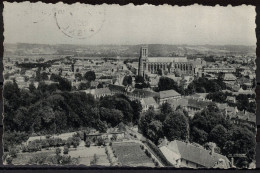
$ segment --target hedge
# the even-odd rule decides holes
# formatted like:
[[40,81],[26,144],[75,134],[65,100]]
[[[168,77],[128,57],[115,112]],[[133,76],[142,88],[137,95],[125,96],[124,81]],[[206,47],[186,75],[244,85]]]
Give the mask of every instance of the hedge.
[[160,160],[164,166],[173,166],[166,158],[157,146],[148,139],[144,142],[148,145],[148,146]]

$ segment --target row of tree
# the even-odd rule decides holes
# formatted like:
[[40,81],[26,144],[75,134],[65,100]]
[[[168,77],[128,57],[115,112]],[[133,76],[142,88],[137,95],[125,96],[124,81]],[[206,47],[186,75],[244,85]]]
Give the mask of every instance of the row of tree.
[[[255,113],[256,109],[256,102],[254,101],[249,102],[250,97],[251,99],[255,99],[255,94],[240,94],[236,96],[237,95],[232,95],[232,93],[219,91],[220,92],[209,93],[206,97],[206,98],[211,100],[215,102],[222,103],[227,103],[231,106],[237,106],[238,110],[242,111],[245,110],[249,112]],[[228,96],[231,96],[235,98],[235,102],[232,102],[228,100],[227,99]]]
[[[92,127],[102,132],[106,131],[108,127],[114,127],[121,122],[127,124],[131,123],[136,124],[138,121],[140,113],[142,109],[141,103],[137,100],[133,101],[129,100],[126,96],[122,95],[107,96],[100,99],[95,99],[92,94],[87,94],[84,92],[69,92],[69,90],[58,90],[54,86],[56,85],[47,85],[43,83],[39,84],[38,89],[32,86],[30,90],[19,89],[15,81],[13,82],[7,82],[4,86],[4,112],[5,116],[4,121],[5,127],[5,131],[10,134],[14,133],[14,135],[9,135],[19,137],[18,133],[25,133],[30,135],[34,133],[41,134],[55,134],[64,132],[77,130],[86,127]],[[16,141],[21,141],[26,138],[26,134],[22,139]],[[5,140],[13,140],[9,138],[5,138]],[[7,144],[11,144],[11,142],[6,141]]]

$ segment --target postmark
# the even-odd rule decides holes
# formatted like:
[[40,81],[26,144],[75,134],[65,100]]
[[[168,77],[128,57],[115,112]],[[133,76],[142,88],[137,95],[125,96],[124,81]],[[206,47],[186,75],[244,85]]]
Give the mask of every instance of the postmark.
[[98,33],[101,29],[104,23],[105,19],[105,7],[95,8],[94,7],[89,5],[85,5],[80,7],[80,9],[76,7],[74,8],[69,8],[55,9],[54,12],[54,17],[58,28],[67,36],[72,38],[83,39],[89,38],[93,36]]

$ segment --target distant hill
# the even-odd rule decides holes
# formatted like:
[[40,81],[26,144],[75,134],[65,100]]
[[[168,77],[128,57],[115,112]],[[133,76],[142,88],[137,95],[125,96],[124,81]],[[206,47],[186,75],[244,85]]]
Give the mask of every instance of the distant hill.
[[[80,56],[90,56],[99,57],[97,56],[106,57],[114,57],[118,56],[125,57],[138,57],[141,45],[79,45],[59,44],[55,45],[41,44],[30,44],[24,43],[12,44],[8,44],[4,44],[5,51],[9,54],[20,55],[43,54],[71,55]],[[155,44],[148,44],[149,54],[150,57],[170,56],[181,55],[194,55],[198,54],[207,55],[225,55],[248,54],[254,54],[255,52],[256,46],[232,45],[177,45]]]

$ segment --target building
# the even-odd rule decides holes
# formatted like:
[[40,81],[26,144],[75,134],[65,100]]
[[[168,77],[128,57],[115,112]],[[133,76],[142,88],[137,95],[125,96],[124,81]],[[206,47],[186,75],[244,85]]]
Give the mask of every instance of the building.
[[204,69],[203,67],[203,72],[206,73],[221,73],[219,72],[226,73],[235,73],[236,71],[236,69],[232,67],[205,67]]
[[159,107],[159,106],[153,97],[150,97],[146,98],[141,99],[141,101],[140,101],[144,112],[145,111],[146,111],[152,108],[153,109],[158,109]]
[[[142,46],[140,50],[139,62],[138,67],[138,75],[143,76],[147,73],[149,73],[154,74],[159,72],[159,70],[166,71],[169,73],[173,73],[173,72],[177,71],[182,74],[194,75],[194,62],[190,61],[187,60],[187,57],[148,57],[148,47],[146,46]],[[197,60],[196,63],[198,63]]]
[[172,100],[177,100],[181,98],[181,94],[177,92],[174,90],[167,90],[163,91],[160,91],[159,94],[159,102],[160,104],[171,101]]
[[197,168],[221,168],[226,169],[231,168],[231,164],[227,157],[220,154],[214,152],[214,148],[211,149],[213,150],[207,150],[202,147],[196,146],[190,143],[182,142],[183,141],[173,140],[175,141],[167,142],[163,142],[160,146],[159,144],[159,148],[162,152],[168,161],[174,165],[176,167]]
[[230,118],[232,123],[236,124],[237,125],[247,125],[251,127],[255,127],[256,125],[256,114],[245,111],[239,111],[239,112],[231,117]]
[[135,88],[129,89],[123,86],[115,85],[111,84],[108,86],[110,90],[112,93],[113,94],[123,94],[127,96],[132,100],[136,100],[137,99],[139,100],[143,98],[154,97],[159,97],[158,93],[156,92],[146,90],[142,89],[137,89]]
[[88,94],[89,93],[93,95],[95,97],[93,98],[98,98],[106,96],[112,95],[112,93],[109,88],[99,88],[97,89],[86,90],[84,91]]

